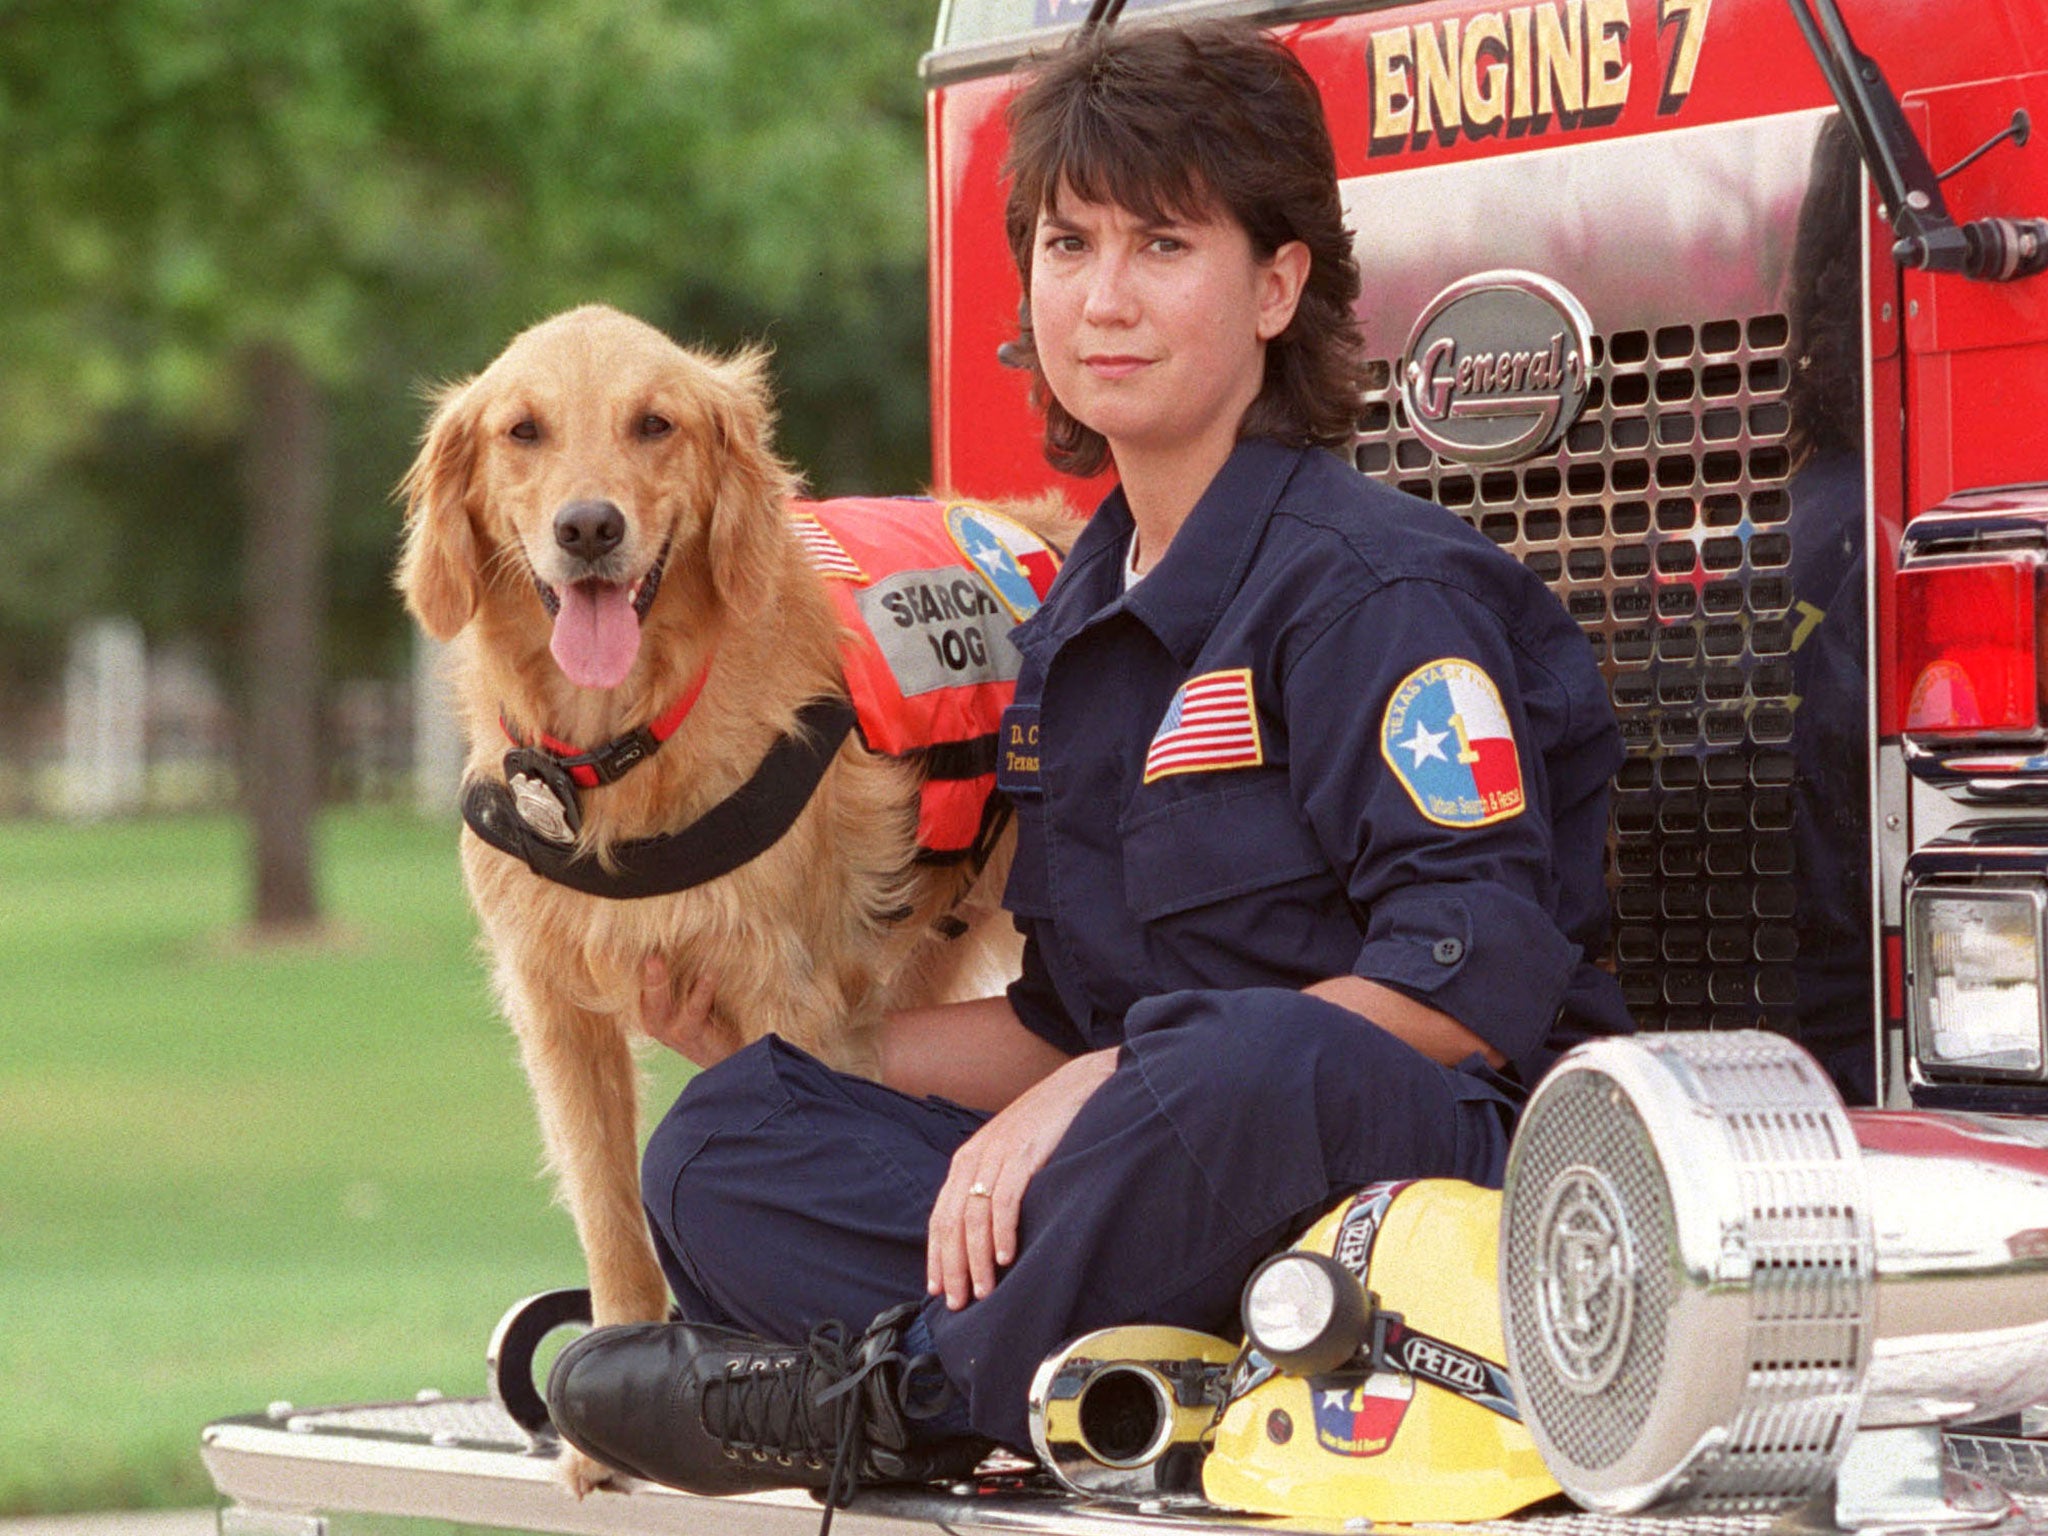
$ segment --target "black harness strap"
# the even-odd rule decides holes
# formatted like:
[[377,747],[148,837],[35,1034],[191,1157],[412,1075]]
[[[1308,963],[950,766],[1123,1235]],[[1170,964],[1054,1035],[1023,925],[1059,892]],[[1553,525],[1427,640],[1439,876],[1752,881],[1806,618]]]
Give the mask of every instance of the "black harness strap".
[[615,869],[535,835],[517,813],[510,789],[501,779],[475,779],[465,785],[462,808],[465,822],[486,843],[525,862],[535,874],[587,894],[618,900],[670,894],[704,884],[742,867],[779,841],[804,809],[854,722],[854,707],[842,697],[815,700],[799,712],[797,730],[778,739],[746,783],[687,827],[670,834],[622,843],[612,850]]
[[968,780],[995,774],[998,764],[998,737],[993,733],[961,741],[941,743],[918,749],[915,758],[927,778],[935,780]]

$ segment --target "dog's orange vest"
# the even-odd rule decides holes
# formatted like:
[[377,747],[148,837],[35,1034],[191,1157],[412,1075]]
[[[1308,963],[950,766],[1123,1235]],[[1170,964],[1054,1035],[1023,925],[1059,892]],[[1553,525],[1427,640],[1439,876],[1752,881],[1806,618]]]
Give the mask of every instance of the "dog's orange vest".
[[1002,710],[1011,702],[1021,658],[1008,640],[1008,630],[1037,610],[1057,572],[1058,556],[1045,542],[1015,522],[982,506],[917,498],[848,498],[792,504],[792,523],[850,634],[842,644],[843,664],[862,739],[876,753],[916,760],[925,774],[917,832],[921,858],[944,861],[977,853],[994,791],[997,737]]

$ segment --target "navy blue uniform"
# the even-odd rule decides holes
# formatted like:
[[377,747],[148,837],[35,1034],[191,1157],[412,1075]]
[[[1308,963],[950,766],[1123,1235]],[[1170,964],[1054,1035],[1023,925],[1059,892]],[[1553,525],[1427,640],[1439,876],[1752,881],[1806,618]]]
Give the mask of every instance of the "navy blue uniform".
[[[998,776],[1018,809],[1018,850],[1005,897],[1027,939],[1024,972],[1009,996],[1024,1024],[1068,1053],[1120,1045],[1117,1065],[1025,1193],[1018,1256],[990,1296],[954,1314],[934,1299],[920,1321],[983,1434],[1024,1444],[1026,1385],[1041,1358],[1080,1331],[1139,1320],[1228,1332],[1249,1269],[1347,1189],[1375,1179],[1450,1176],[1497,1184],[1518,1091],[1573,1041],[1629,1028],[1617,984],[1590,961],[1604,943],[1605,788],[1623,752],[1587,643],[1541,583],[1448,513],[1365,480],[1331,455],[1258,441],[1239,445],[1152,572],[1126,593],[1121,572],[1132,524],[1120,492],[1111,495],[1080,537],[1044,607],[1012,636],[1024,659]],[[953,1152],[984,1118],[838,1075],[778,1040],[754,1045],[695,1080],[649,1144],[644,1187],[662,1258],[686,1315],[792,1341],[824,1315],[860,1321],[923,1290],[926,1219]],[[1473,1058],[1447,1069],[1302,986],[1347,972],[1378,981],[1456,1018],[1507,1058],[1506,1075]]]

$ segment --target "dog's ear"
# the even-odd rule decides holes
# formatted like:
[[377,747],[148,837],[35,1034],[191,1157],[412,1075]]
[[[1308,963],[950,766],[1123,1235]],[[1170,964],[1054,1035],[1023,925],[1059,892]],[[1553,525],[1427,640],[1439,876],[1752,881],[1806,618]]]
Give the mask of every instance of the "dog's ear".
[[768,379],[768,351],[750,347],[712,366],[708,396],[716,443],[712,470],[716,478],[715,497],[707,538],[707,554],[713,586],[727,604],[741,611],[756,611],[769,600],[789,539],[786,504],[798,488],[795,474],[775,453],[769,440],[774,414]]
[[397,489],[406,502],[406,536],[395,580],[409,610],[429,635],[442,642],[453,638],[473,617],[479,600],[479,551],[468,505],[476,448],[475,436],[478,408],[468,380],[438,390],[420,451]]

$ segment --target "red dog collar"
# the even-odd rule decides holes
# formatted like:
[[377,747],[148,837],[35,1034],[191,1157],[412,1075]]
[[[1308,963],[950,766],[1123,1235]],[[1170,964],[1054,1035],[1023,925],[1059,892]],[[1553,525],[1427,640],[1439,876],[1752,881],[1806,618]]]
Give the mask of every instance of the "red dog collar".
[[586,752],[540,732],[537,746],[527,746],[501,711],[500,726],[514,747],[503,759],[506,786],[519,816],[536,834],[554,844],[572,844],[581,827],[580,792],[613,782],[657,751],[682,725],[707,683],[710,665],[708,661],[681,698],[658,718]]
[[651,755],[680,728],[708,683],[709,661],[677,702],[656,719],[586,752],[544,733],[538,733],[538,748],[529,748],[501,712],[501,728],[515,747],[527,752],[543,751],[579,786],[586,789],[613,782]]

